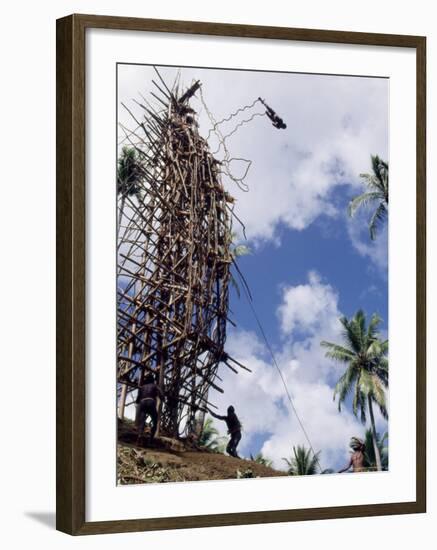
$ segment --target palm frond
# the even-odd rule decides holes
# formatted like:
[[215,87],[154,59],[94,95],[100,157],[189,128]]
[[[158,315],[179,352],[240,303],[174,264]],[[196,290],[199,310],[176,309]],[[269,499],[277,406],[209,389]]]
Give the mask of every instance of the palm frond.
[[348,363],[354,359],[354,352],[344,347],[337,344],[325,341],[323,341],[319,344],[323,347],[328,348],[328,350],[325,354],[325,356],[336,361]]
[[138,194],[141,189],[141,182],[144,176],[144,169],[143,162],[140,158],[136,148],[124,146],[122,150],[117,162],[117,192],[121,195],[130,196]]
[[369,230],[371,239],[375,241],[376,235],[384,221],[386,220],[388,212],[385,203],[380,203],[380,204],[372,216],[369,223]]
[[377,330],[382,321],[381,317],[377,314],[373,314],[371,317],[367,330],[367,340],[369,343],[373,341],[377,338],[378,334],[378,330]]
[[371,157],[372,169],[375,177],[378,181],[383,190],[387,184],[388,174],[388,164],[384,161],[377,155],[372,155]]
[[373,192],[366,192],[356,197],[351,200],[348,206],[348,212],[350,217],[353,217],[359,208],[364,208],[376,201],[380,201],[384,199],[383,194],[379,191],[375,191]]
[[352,350],[356,353],[360,353],[363,348],[363,344],[365,340],[365,334],[366,330],[365,323],[365,315],[362,310],[358,310],[352,319],[346,323],[342,322],[343,326],[345,327],[345,331],[343,332],[343,336],[350,346]]
[[224,452],[224,438],[219,436],[219,431],[215,427],[212,418],[207,418],[205,421],[199,436],[198,443],[199,446],[204,447],[212,451],[219,452]]
[[389,192],[389,169],[388,164],[377,155],[371,155],[372,173],[361,173],[360,176],[364,181],[368,190],[355,198],[349,203],[348,210],[350,216],[353,216],[356,211],[360,208],[364,208],[375,202],[379,203],[369,222],[369,230],[371,239],[374,240],[378,230],[387,217],[388,212]]
[[370,395],[373,401],[377,404],[382,415],[386,419],[388,419],[388,414],[387,407],[385,390],[384,386],[378,376],[373,375],[373,385],[372,392]]
[[340,378],[337,383],[334,389],[334,401],[338,394],[338,410],[341,411],[341,405],[344,401],[349,393],[351,392],[354,381],[357,379],[358,373],[358,371],[350,366]]
[[[364,463],[365,467],[372,471],[376,469],[376,461],[374,448],[373,441],[372,431],[368,428],[365,433],[365,440]],[[380,453],[381,459],[382,469],[387,471],[388,467],[388,448],[387,444],[388,438],[388,433],[386,432],[382,437],[376,432],[376,443]]]
[[334,387],[333,397],[334,401],[338,398],[338,408],[341,412],[342,405],[346,400],[348,395],[352,395],[352,410],[354,415],[359,418],[364,425],[367,419],[367,410],[370,402],[375,402],[384,418],[388,418],[385,390],[388,386],[388,340],[380,341],[378,330],[381,319],[377,314],[373,314],[367,326],[364,310],[358,310],[350,320],[343,316],[339,319],[344,329],[343,334],[344,345],[323,341],[320,345],[326,349],[325,356],[345,364],[346,368]]
[[259,464],[263,465],[267,467],[271,467],[273,463],[274,462],[270,459],[266,457],[260,452],[254,456],[251,454],[249,459]]
[[293,455],[290,459],[286,458],[281,459],[286,462],[288,469],[287,473],[292,476],[305,475],[313,475],[317,473],[317,469],[319,462],[320,451],[314,454],[311,449],[307,449],[303,446],[298,445],[297,447],[293,447]]
[[383,340],[385,341],[381,341],[381,348],[384,354],[387,354],[388,352],[389,345],[388,340]]
[[365,424],[367,417],[367,404],[366,397],[362,389],[360,382],[361,377],[361,373],[357,378],[357,382],[354,389],[354,396],[352,404],[353,415],[358,416],[358,413],[360,413],[360,421]]

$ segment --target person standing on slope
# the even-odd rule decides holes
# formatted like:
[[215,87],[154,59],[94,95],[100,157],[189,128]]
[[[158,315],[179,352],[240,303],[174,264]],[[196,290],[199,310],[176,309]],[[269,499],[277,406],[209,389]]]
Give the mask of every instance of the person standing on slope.
[[237,447],[241,439],[241,424],[236,414],[233,406],[229,406],[227,410],[227,416],[222,416],[218,415],[211,411],[209,411],[211,415],[215,418],[220,420],[225,421],[228,429],[228,433],[231,437],[229,442],[226,448],[226,452],[231,456],[236,458],[240,458],[237,452]]

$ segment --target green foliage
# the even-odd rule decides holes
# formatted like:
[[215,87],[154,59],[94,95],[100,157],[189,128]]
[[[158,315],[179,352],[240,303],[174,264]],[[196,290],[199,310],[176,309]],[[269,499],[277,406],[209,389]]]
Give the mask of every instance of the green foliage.
[[[369,428],[365,433],[365,442],[364,463],[365,467],[371,470],[376,470],[377,466],[373,442],[372,432]],[[389,466],[388,447],[388,434],[389,433],[385,432],[382,437],[377,432],[376,437],[376,443],[380,453],[382,470],[387,471]]]
[[344,345],[322,341],[321,345],[327,348],[326,357],[345,364],[347,369],[337,382],[334,392],[334,399],[338,396],[338,406],[339,410],[349,394],[353,395],[352,409],[355,416],[359,413],[362,423],[366,422],[367,407],[369,398],[377,404],[384,418],[388,418],[385,389],[388,385],[388,340],[382,341],[378,338],[378,327],[381,322],[380,316],[373,314],[367,327],[364,311],[360,310],[349,320],[345,317],[339,318],[343,328]]
[[252,469],[248,468],[242,471],[238,470],[237,471],[237,478],[240,479],[254,478],[256,477]]
[[[361,422],[365,425],[367,417],[369,411],[372,434],[376,434],[373,412],[373,404],[377,405],[383,417],[387,419],[388,415],[386,399],[386,389],[388,385],[388,340],[380,341],[378,328],[381,321],[380,316],[373,314],[367,327],[364,311],[360,310],[349,320],[345,317],[339,318],[343,328],[343,345],[322,341],[321,345],[327,349],[325,356],[346,365],[346,370],[336,384],[334,391],[334,401],[338,396],[338,408],[341,412],[341,406],[349,395],[352,395],[352,409],[355,416],[360,415]],[[374,456],[379,469],[381,469],[380,456]]]
[[117,163],[117,193],[126,196],[138,195],[141,190],[141,184],[144,174],[144,167],[139,153],[133,147],[123,147]]
[[166,482],[171,480],[171,473],[169,468],[162,467],[159,463],[152,463],[151,465],[149,460],[145,465],[144,474],[147,482],[154,483],[161,483]]
[[143,451],[139,451],[130,447],[119,446],[117,456],[117,479],[119,484],[156,483],[163,483],[172,480],[172,473],[170,468],[165,466],[151,458],[145,457]]
[[273,461],[266,457],[261,453],[257,453],[254,457],[251,453],[250,458],[250,460],[267,467],[272,467]]
[[234,247],[233,247],[231,251],[233,257],[239,257],[251,254],[251,250],[248,246],[244,245],[238,245]]
[[288,467],[287,473],[292,476],[307,475],[312,475],[317,474],[319,452],[315,454],[310,449],[306,449],[305,446],[299,446],[293,448],[293,456],[289,458],[283,458]]
[[215,427],[212,418],[207,418],[205,421],[198,440],[198,445],[214,452],[220,453],[224,453],[226,445],[225,438],[219,436],[219,431]]
[[[231,243],[230,252],[231,258],[235,263],[235,259],[252,253],[250,247],[241,244],[239,245],[235,245],[233,244],[237,237],[236,233],[233,232],[231,235]],[[231,273],[230,277],[230,281],[233,287],[235,288],[238,298],[240,298],[240,289],[235,276]]]
[[365,173],[360,175],[367,187],[367,191],[353,199],[350,203],[348,208],[349,214],[352,217],[358,209],[374,206],[376,207],[369,221],[369,231],[371,239],[375,239],[378,231],[385,221],[388,215],[389,189],[389,168],[388,164],[376,155],[371,157],[372,173]]

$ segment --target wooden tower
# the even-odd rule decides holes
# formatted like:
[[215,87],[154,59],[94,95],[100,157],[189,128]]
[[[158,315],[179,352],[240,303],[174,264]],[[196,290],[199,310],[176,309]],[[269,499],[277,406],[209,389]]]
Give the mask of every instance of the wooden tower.
[[118,174],[118,211],[117,276],[118,296],[117,375],[119,416],[123,416],[125,405],[131,403],[136,389],[147,372],[153,372],[166,396],[161,404],[160,432],[175,438],[193,429],[196,414],[215,406],[207,400],[210,387],[222,392],[218,373],[219,365],[226,365],[234,371],[244,367],[225,353],[226,331],[228,321],[230,269],[233,261],[232,246],[232,213],[234,200],[225,190],[221,181],[221,164],[211,153],[207,142],[199,133],[196,113],[190,106],[190,100],[201,86],[198,80],[181,95],[175,87],[172,92],[161,78],[153,95],[161,107],[155,110],[148,104],[139,104],[143,112],[142,119],[133,116],[137,129],[126,134],[126,147],[121,153]]

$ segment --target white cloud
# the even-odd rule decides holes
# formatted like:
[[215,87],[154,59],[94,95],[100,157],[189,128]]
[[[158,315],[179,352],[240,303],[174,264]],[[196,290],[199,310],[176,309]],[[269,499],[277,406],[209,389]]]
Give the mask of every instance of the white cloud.
[[387,224],[382,228],[374,242],[370,238],[368,226],[369,214],[365,212],[362,212],[347,221],[346,226],[351,243],[358,254],[368,259],[371,263],[385,279],[387,278],[388,262],[388,235]]
[[[223,412],[230,403],[234,405],[243,425],[243,436],[241,447],[242,455],[247,455],[248,449],[253,447],[254,439],[258,435],[266,439],[260,450],[274,461],[275,467],[285,469],[285,464],[281,458],[290,456],[293,445],[304,445],[308,448],[308,443],[287,397],[278,372],[272,362],[264,358],[266,351],[254,333],[236,332],[229,340],[228,350],[239,360],[251,368],[253,373],[242,372],[236,376],[231,371],[223,373],[225,394],[214,393],[213,400]],[[322,450],[321,463],[323,468],[332,466],[337,467],[348,458],[348,443],[351,435],[362,434],[363,428],[355,418],[346,410],[339,413],[333,399],[333,390],[320,376],[320,381],[306,381],[303,372],[311,360],[311,354],[306,359],[301,355],[298,368],[293,363],[293,359],[279,362],[297,412],[304,425],[315,451]],[[226,431],[223,423],[217,423],[223,435]]]
[[[258,117],[240,128],[227,142],[231,156],[253,160],[247,181],[250,190],[247,194],[231,182],[227,182],[230,192],[237,198],[236,213],[245,222],[248,238],[254,241],[276,240],[279,225],[284,224],[293,230],[303,230],[321,215],[336,216],[338,212],[332,200],[332,192],[341,185],[349,185],[359,189],[358,173],[368,171],[371,154],[377,153],[386,159],[388,148],[388,81],[383,79],[335,76],[192,69],[181,69],[181,82],[188,86],[194,78],[202,80],[204,99],[217,120],[221,120],[261,95],[289,125],[286,130],[275,130],[266,117]],[[119,99],[130,106],[136,114],[142,111],[130,101],[140,93],[146,96],[153,87],[150,80],[157,77],[150,67],[132,66],[119,66]],[[238,122],[248,119],[252,113],[263,111],[258,103],[255,109],[243,112],[220,127],[225,135],[231,132]],[[191,101],[198,112],[201,132],[206,136],[211,124],[200,101],[198,96]],[[160,71],[170,84],[177,73],[176,69],[167,68]],[[120,109],[121,121],[132,128],[132,122],[124,109]],[[232,162],[232,170],[241,173],[244,169],[244,163]],[[211,149],[217,144],[211,136]]]
[[[324,383],[303,383],[297,380],[294,385],[294,404],[312,444],[315,452],[322,450],[319,461],[322,469],[332,467],[337,468],[343,463],[347,463],[349,452],[348,445],[351,435],[362,434],[363,428],[351,414],[344,409],[340,414],[332,399],[332,388]],[[308,442],[293,412],[289,406],[276,431],[263,445],[262,452],[267,456],[274,457],[276,466],[285,467],[280,458],[292,456],[292,446],[303,445],[308,448]]]
[[[306,429],[315,451],[321,450],[321,464],[323,468],[332,467],[337,468],[348,459],[348,445],[351,435],[363,435],[365,427],[345,408],[339,412],[333,398],[333,383],[341,374],[341,369],[325,358],[323,349],[320,345],[321,340],[337,341],[341,338],[337,292],[315,272],[309,272],[307,283],[283,289],[283,299],[277,311],[284,338],[280,349],[275,350],[275,355],[298,413]],[[232,403],[242,420],[244,431],[241,448],[244,455],[252,447],[255,438],[262,437],[264,441],[261,451],[273,460],[277,468],[285,468],[282,457],[291,455],[293,445],[309,445],[288,399],[279,374],[263,342],[254,333],[237,330],[231,332],[227,344],[228,353],[252,369],[252,373],[242,372],[237,375],[227,370],[222,371],[225,394],[214,393],[213,400],[223,410]]]
[[293,370],[299,373],[300,380],[313,381],[323,380],[330,381],[338,374],[338,366],[329,361],[325,358],[324,351],[320,344],[321,340],[332,341],[338,341],[341,337],[341,327],[339,320],[342,314],[338,307],[339,296],[336,290],[329,284],[323,281],[318,272],[310,271],[308,275],[308,281],[304,284],[283,288],[282,302],[277,310],[284,342],[280,357],[283,362],[291,361]]
[[320,330],[320,326],[337,318],[339,314],[337,307],[338,295],[330,285],[323,284],[318,273],[311,271],[308,277],[308,284],[304,284],[292,287],[285,287],[283,291],[283,302],[278,309],[278,312],[281,324],[281,329],[284,334],[290,334],[297,329],[313,333]]

